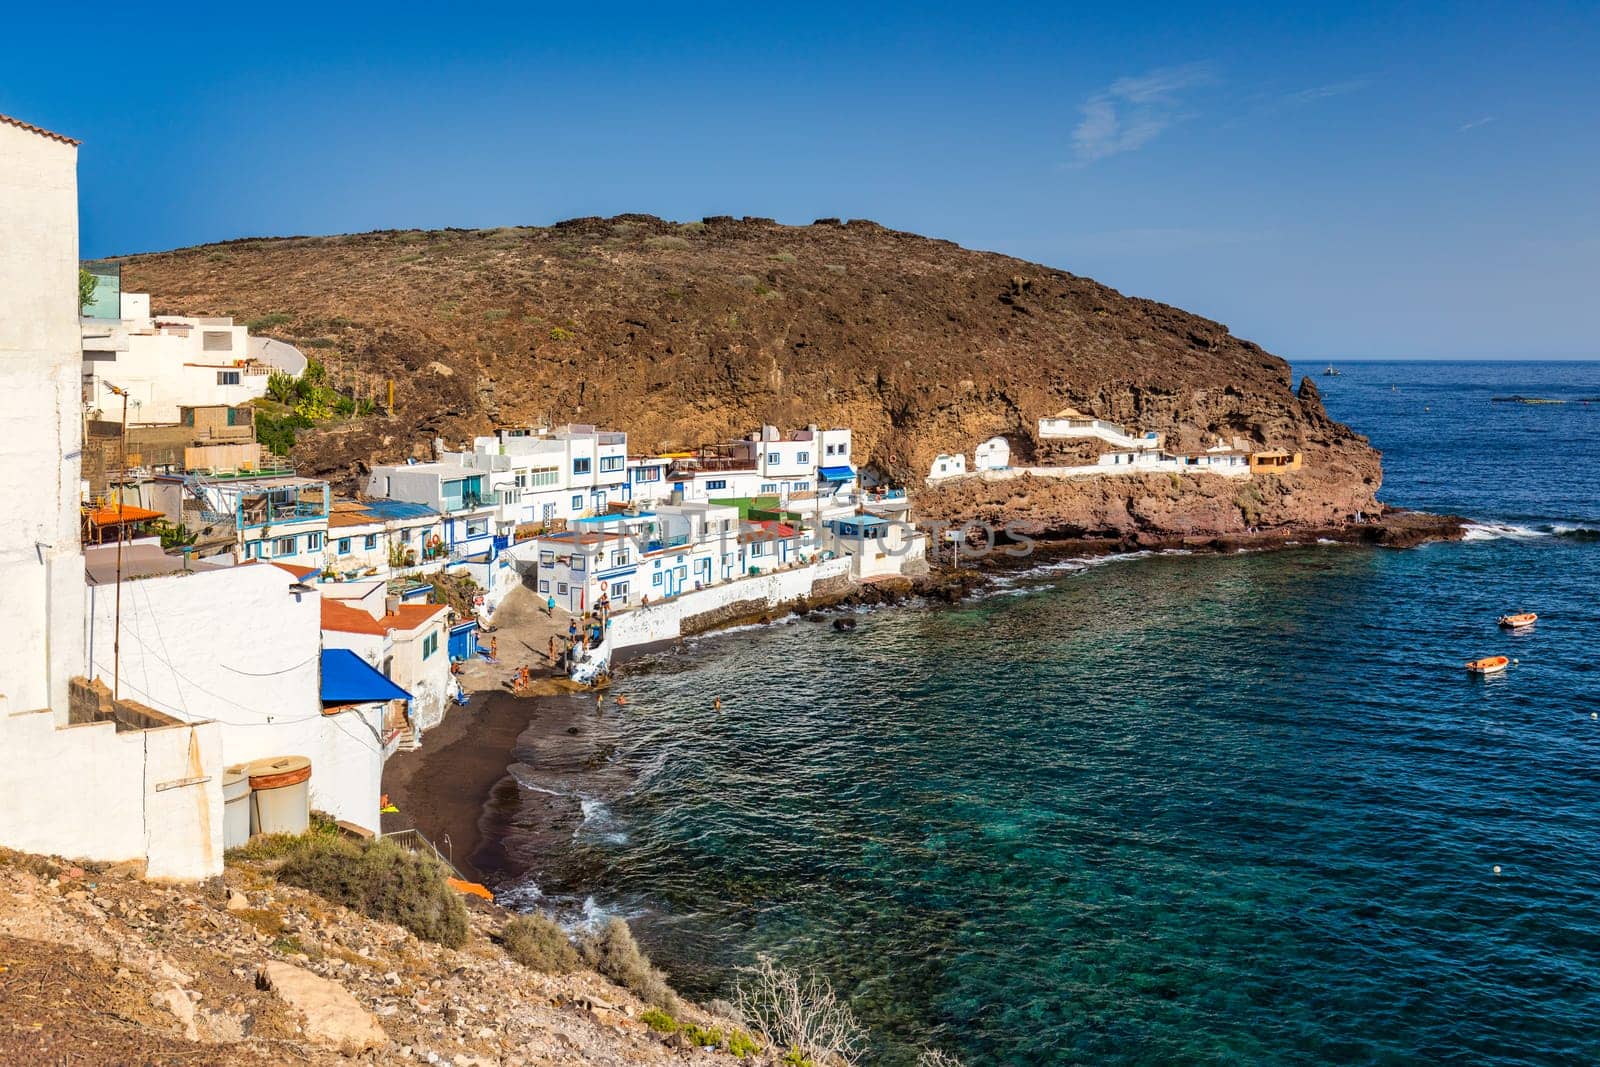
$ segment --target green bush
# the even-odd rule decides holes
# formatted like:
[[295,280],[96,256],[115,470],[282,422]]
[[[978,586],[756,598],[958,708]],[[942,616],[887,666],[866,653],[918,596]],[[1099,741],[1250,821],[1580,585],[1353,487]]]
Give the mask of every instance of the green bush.
[[579,956],[564,930],[553,921],[539,915],[522,915],[511,920],[502,931],[502,941],[508,954],[524,966],[543,973],[564,974],[575,970],[582,964]]
[[310,428],[314,424],[310,419],[297,412],[275,417],[263,411],[257,411],[255,419],[257,441],[270,451],[281,456],[288,456],[294,447],[297,429]]
[[290,322],[292,318],[291,314],[274,312],[248,321],[244,324],[250,333],[258,333]]
[[576,335],[573,331],[559,326],[555,326],[549,332],[549,336],[552,341],[559,342],[568,342],[574,340]]
[[434,859],[412,853],[385,839],[360,841],[314,833],[298,839],[275,874],[280,882],[306,889],[375,919],[396,923],[422,939],[455,948],[465,943],[468,925],[467,912],[459,894],[447,883],[448,870]]
[[741,1058],[754,1055],[759,1052],[761,1047],[751,1035],[742,1030],[733,1029],[729,1035],[726,1049],[733,1055]]
[[680,236],[659,235],[646,238],[644,243],[647,248],[658,250],[686,250],[693,247],[692,242]]
[[580,951],[585,962],[595,970],[645,1001],[672,1013],[679,1011],[679,1002],[663,974],[640,949],[625,921],[614,917],[580,943]]
[[643,1012],[638,1018],[653,1031],[664,1034],[672,1034],[678,1032],[680,1025],[673,1017],[660,1009],[652,1007]]
[[295,378],[286,372],[279,370],[274,370],[269,373],[266,392],[270,398],[283,404],[292,404],[298,395]]

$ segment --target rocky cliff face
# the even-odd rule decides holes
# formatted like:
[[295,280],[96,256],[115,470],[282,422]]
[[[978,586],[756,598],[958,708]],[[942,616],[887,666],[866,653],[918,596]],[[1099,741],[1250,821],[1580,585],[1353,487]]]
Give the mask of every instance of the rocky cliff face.
[[939,452],[967,452],[989,436],[1006,435],[1020,464],[1037,456],[1036,420],[1068,406],[1167,436],[1174,446],[1198,447],[1233,436],[1305,452],[1308,471],[1260,488],[1261,502],[1229,503],[1237,487],[1206,478],[1159,484],[1027,487],[953,489],[931,508],[1014,506],[1065,529],[1103,520],[1155,525],[1308,521],[1372,509],[1381,473],[1377,455],[1359,435],[1328,419],[1312,386],[1294,395],[1287,364],[1214,322],[1064,272],[856,221],[787,228],[763,219],[711,219],[682,226],[646,216],[574,219],[551,227],[241,241],[129,258],[123,284],[152,293],[157,310],[263,320],[257,330],[290,339],[329,364],[335,379],[376,395],[391,378],[397,393],[396,413],[306,435],[295,453],[304,470],[357,479],[365,463],[421,453],[435,434],[454,441],[498,425],[582,421],[626,428],[636,450],[675,449],[740,435],[762,423],[851,425],[857,432],[857,464],[876,476],[917,485]]

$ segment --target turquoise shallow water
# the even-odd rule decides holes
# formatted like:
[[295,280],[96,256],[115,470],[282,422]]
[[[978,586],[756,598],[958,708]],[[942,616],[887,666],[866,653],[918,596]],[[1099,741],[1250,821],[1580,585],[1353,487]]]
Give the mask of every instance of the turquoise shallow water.
[[[605,715],[622,791],[590,797],[570,850],[538,859],[527,877],[550,897],[632,915],[649,950],[691,994],[725,993],[734,969],[760,950],[828,973],[877,1036],[873,1062],[914,1063],[914,1045],[934,1044],[977,1064],[1367,1062],[1561,1063],[1600,1060],[1600,719],[1600,541],[1600,405],[1492,405],[1491,395],[1600,396],[1597,364],[1346,364],[1340,378],[1318,380],[1331,413],[1369,434],[1386,455],[1386,500],[1483,519],[1472,541],[1396,553],[1330,546],[1236,556],[1149,556],[1039,569],[963,606],[869,613],[851,635],[811,621],[718,636],[644,662],[620,681],[630,708]],[[1520,660],[1507,677],[1478,682],[1459,669],[1465,659],[1500,651]],[[1541,613],[1536,633],[1507,636],[1493,620],[1514,607]]]

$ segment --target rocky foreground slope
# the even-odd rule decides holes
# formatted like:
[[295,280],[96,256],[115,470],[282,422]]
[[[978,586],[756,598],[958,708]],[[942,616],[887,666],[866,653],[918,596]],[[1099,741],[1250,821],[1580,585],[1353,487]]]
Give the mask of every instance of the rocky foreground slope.
[[[0,1062],[11,1064],[222,1064],[264,1067],[288,1064],[411,1063],[474,1067],[494,1065],[728,1065],[741,1061],[728,1053],[664,1039],[639,1019],[646,1009],[633,995],[591,972],[544,976],[513,961],[493,942],[509,915],[483,902],[471,908],[468,942],[458,951],[423,942],[397,926],[364,918],[311,893],[279,884],[258,869],[230,864],[225,885],[175,886],[142,882],[135,866],[78,865],[0,851]],[[715,1024],[702,1013],[685,1007],[683,1017]],[[742,1062],[768,1062],[766,1054]]]
[[627,429],[637,451],[677,449],[738,435],[761,423],[851,425],[857,432],[857,463],[873,475],[917,485],[940,452],[968,452],[988,436],[1007,435],[1017,464],[1043,456],[1036,420],[1069,405],[1144,430],[1163,431],[1173,447],[1197,448],[1231,437],[1304,451],[1307,469],[1242,500],[1217,487],[1190,493],[1211,478],[1174,482],[1180,502],[1155,485],[967,488],[928,503],[929,511],[954,515],[999,510],[1038,518],[1041,528],[1164,531],[1330,521],[1377,510],[1380,458],[1362,437],[1327,417],[1313,390],[1294,393],[1287,364],[1215,322],[1055,269],[855,221],[792,227],[761,219],[716,218],[680,225],[647,216],[574,219],[548,227],[247,240],[128,258],[124,286],[151,292],[158,312],[235,315],[329,363],[337,380],[373,396],[395,381],[396,412],[311,432],[295,449],[303,469],[356,483],[364,463],[424,453],[435,435],[455,441],[498,425],[584,421]]

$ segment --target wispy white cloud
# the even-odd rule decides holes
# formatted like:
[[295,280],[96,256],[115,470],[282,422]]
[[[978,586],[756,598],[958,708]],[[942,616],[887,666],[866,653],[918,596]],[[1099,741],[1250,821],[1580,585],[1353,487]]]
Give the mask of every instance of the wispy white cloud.
[[1075,163],[1081,166],[1115,155],[1139,149],[1186,116],[1182,104],[1182,93],[1216,80],[1207,64],[1188,64],[1154,70],[1139,76],[1119,78],[1108,87],[1092,95],[1080,105],[1080,121],[1073,131],[1072,142]]
[[1465,132],[1485,125],[1495,121],[1495,116],[1485,116],[1476,120],[1470,121],[1463,124],[1458,127],[1458,132]]
[[1298,103],[1307,103],[1360,91],[1368,87],[1370,83],[1367,79],[1354,79],[1309,88],[1288,94],[1287,100]]

